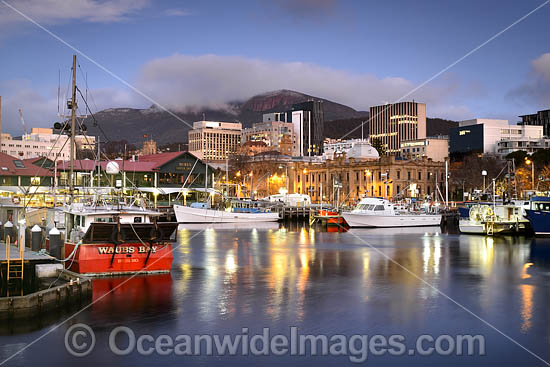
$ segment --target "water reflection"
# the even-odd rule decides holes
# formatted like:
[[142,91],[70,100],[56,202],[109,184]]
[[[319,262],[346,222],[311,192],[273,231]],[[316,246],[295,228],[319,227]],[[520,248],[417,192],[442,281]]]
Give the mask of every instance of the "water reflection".
[[[493,353],[481,360],[468,360],[469,364],[485,365],[503,361],[523,365],[524,359],[511,354],[509,342],[441,295],[438,289],[515,338],[528,338],[529,346],[538,354],[547,356],[548,325],[547,300],[550,295],[546,285],[550,274],[550,243],[523,238],[471,236],[443,233],[439,228],[393,229],[353,229],[344,233],[323,232],[317,228],[271,224],[237,225],[181,226],[177,234],[172,274],[158,277],[139,277],[122,285],[123,278],[94,280],[94,299],[100,301],[82,315],[88,323],[104,325],[106,321],[130,326],[146,324],[148,333],[233,333],[245,326],[255,331],[270,325],[284,331],[292,325],[318,333],[403,334],[409,336],[424,334],[486,334]],[[465,359],[456,360],[444,360],[448,364],[464,363]],[[390,360],[389,364],[402,365],[402,360]],[[158,362],[152,357],[151,364]]]

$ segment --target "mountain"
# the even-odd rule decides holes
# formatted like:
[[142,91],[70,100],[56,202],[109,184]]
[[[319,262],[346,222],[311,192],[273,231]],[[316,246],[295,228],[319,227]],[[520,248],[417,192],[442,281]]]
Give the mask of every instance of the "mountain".
[[[368,121],[368,111],[358,111],[348,106],[325,99],[289,90],[279,90],[256,95],[243,102],[230,102],[230,108],[216,110],[212,109],[184,112],[172,112],[187,124],[177,119],[169,113],[154,106],[147,109],[117,108],[107,109],[94,114],[100,127],[96,127],[89,117],[87,123],[89,135],[99,136],[102,141],[110,141],[125,140],[130,143],[140,146],[144,139],[144,135],[149,135],[160,144],[186,142],[188,131],[193,122],[205,119],[215,121],[240,122],[246,127],[250,127],[254,123],[262,121],[262,115],[266,113],[288,111],[293,104],[310,100],[322,100],[323,104],[325,120],[325,137],[340,138],[346,134],[346,138],[361,138],[361,121]],[[450,128],[458,124],[453,121],[427,118],[427,129],[428,135],[447,135]],[[368,123],[364,123],[364,136],[368,136]]]
[[[187,134],[189,126],[175,118],[171,114],[153,106],[147,109],[115,108],[107,109],[94,114],[100,128],[94,127],[90,117],[86,123],[89,129],[88,134],[99,136],[101,140],[126,140],[131,143],[140,144],[144,139],[144,135],[152,135],[153,139],[161,144],[187,141]],[[355,118],[368,116],[368,112],[358,111],[345,105],[321,98],[289,90],[279,90],[254,96],[246,101],[242,102],[231,102],[231,108],[216,110],[208,109],[190,112],[172,112],[190,125],[195,121],[205,119],[214,121],[241,122],[244,127],[250,127],[253,123],[261,122],[263,113],[288,111],[293,104],[314,99],[323,101],[325,120]]]

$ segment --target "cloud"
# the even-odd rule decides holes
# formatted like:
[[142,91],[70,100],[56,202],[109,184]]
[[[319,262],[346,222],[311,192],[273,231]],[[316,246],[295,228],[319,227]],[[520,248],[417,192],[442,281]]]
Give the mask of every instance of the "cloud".
[[[164,106],[179,111],[193,109],[202,106],[213,108],[229,107],[229,101],[243,101],[254,95],[278,89],[289,89],[324,98],[348,105],[358,110],[367,110],[371,106],[395,101],[413,89],[416,84],[402,77],[388,77],[382,78],[366,73],[355,73],[302,62],[276,62],[243,57],[210,55],[194,56],[176,54],[170,57],[154,59],[143,66],[139,73],[136,86]],[[431,106],[438,107],[445,118],[444,108],[447,100],[460,93],[462,87],[456,78],[444,78],[440,81],[428,85],[406,98],[429,103],[428,112],[431,116]],[[458,110],[454,108],[453,117],[459,115]]]
[[[10,6],[11,5],[22,13],[26,15],[40,23],[47,24],[56,24],[65,22],[71,20],[77,20],[89,22],[116,22],[126,20],[134,13],[146,7],[150,4],[150,0],[109,0],[105,1],[95,0],[27,0],[9,1]],[[16,23],[27,22],[27,20],[5,5],[0,3],[0,25],[14,24]]]
[[511,90],[506,97],[515,101],[532,105],[535,104],[547,108],[550,102],[550,53],[545,53],[536,59],[531,61],[531,71],[525,82],[519,86]]
[[168,16],[188,16],[192,14],[192,13],[186,10],[182,9],[168,9],[163,12],[163,15]]

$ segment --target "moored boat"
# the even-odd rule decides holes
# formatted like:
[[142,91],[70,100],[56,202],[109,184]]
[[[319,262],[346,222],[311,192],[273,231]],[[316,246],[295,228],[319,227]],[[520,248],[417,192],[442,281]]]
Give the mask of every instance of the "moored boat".
[[430,226],[436,226],[441,224],[441,215],[422,212],[399,211],[397,207],[386,199],[380,198],[367,197],[360,200],[356,208],[351,211],[343,212],[342,215],[350,227],[407,227]]
[[550,197],[532,197],[530,201],[530,209],[525,210],[527,217],[534,232],[536,236],[550,236]]
[[270,210],[266,208],[236,208],[232,207],[225,210],[210,208],[205,204],[200,203],[190,206],[174,205],[174,212],[178,223],[242,223],[265,222],[275,222],[279,220],[279,213]]
[[138,273],[161,273],[170,271],[173,258],[170,237],[177,227],[177,223],[163,222],[157,222],[156,218],[160,213],[137,207],[87,207],[82,205],[74,204],[65,211],[67,228],[65,245],[66,267],[72,271],[91,276],[99,276]]

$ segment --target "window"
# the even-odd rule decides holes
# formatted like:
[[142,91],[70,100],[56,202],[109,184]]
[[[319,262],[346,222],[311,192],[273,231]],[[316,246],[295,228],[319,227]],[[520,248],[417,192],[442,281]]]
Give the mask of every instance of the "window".
[[384,210],[384,206],[382,205],[376,205],[374,209],[376,211],[382,211]]
[[134,223],[142,223],[142,217],[134,217]]
[[412,179],[411,178],[411,172],[410,171],[406,172],[408,173],[408,180]]
[[422,173],[420,170],[418,173],[418,179],[421,180],[422,180]]
[[400,179],[400,170],[398,170],[397,173],[397,179]]
[[31,177],[31,185],[38,186],[40,185],[41,179],[40,177]]
[[25,167],[22,161],[18,160],[15,160],[13,161],[17,169],[18,168],[25,168]]

